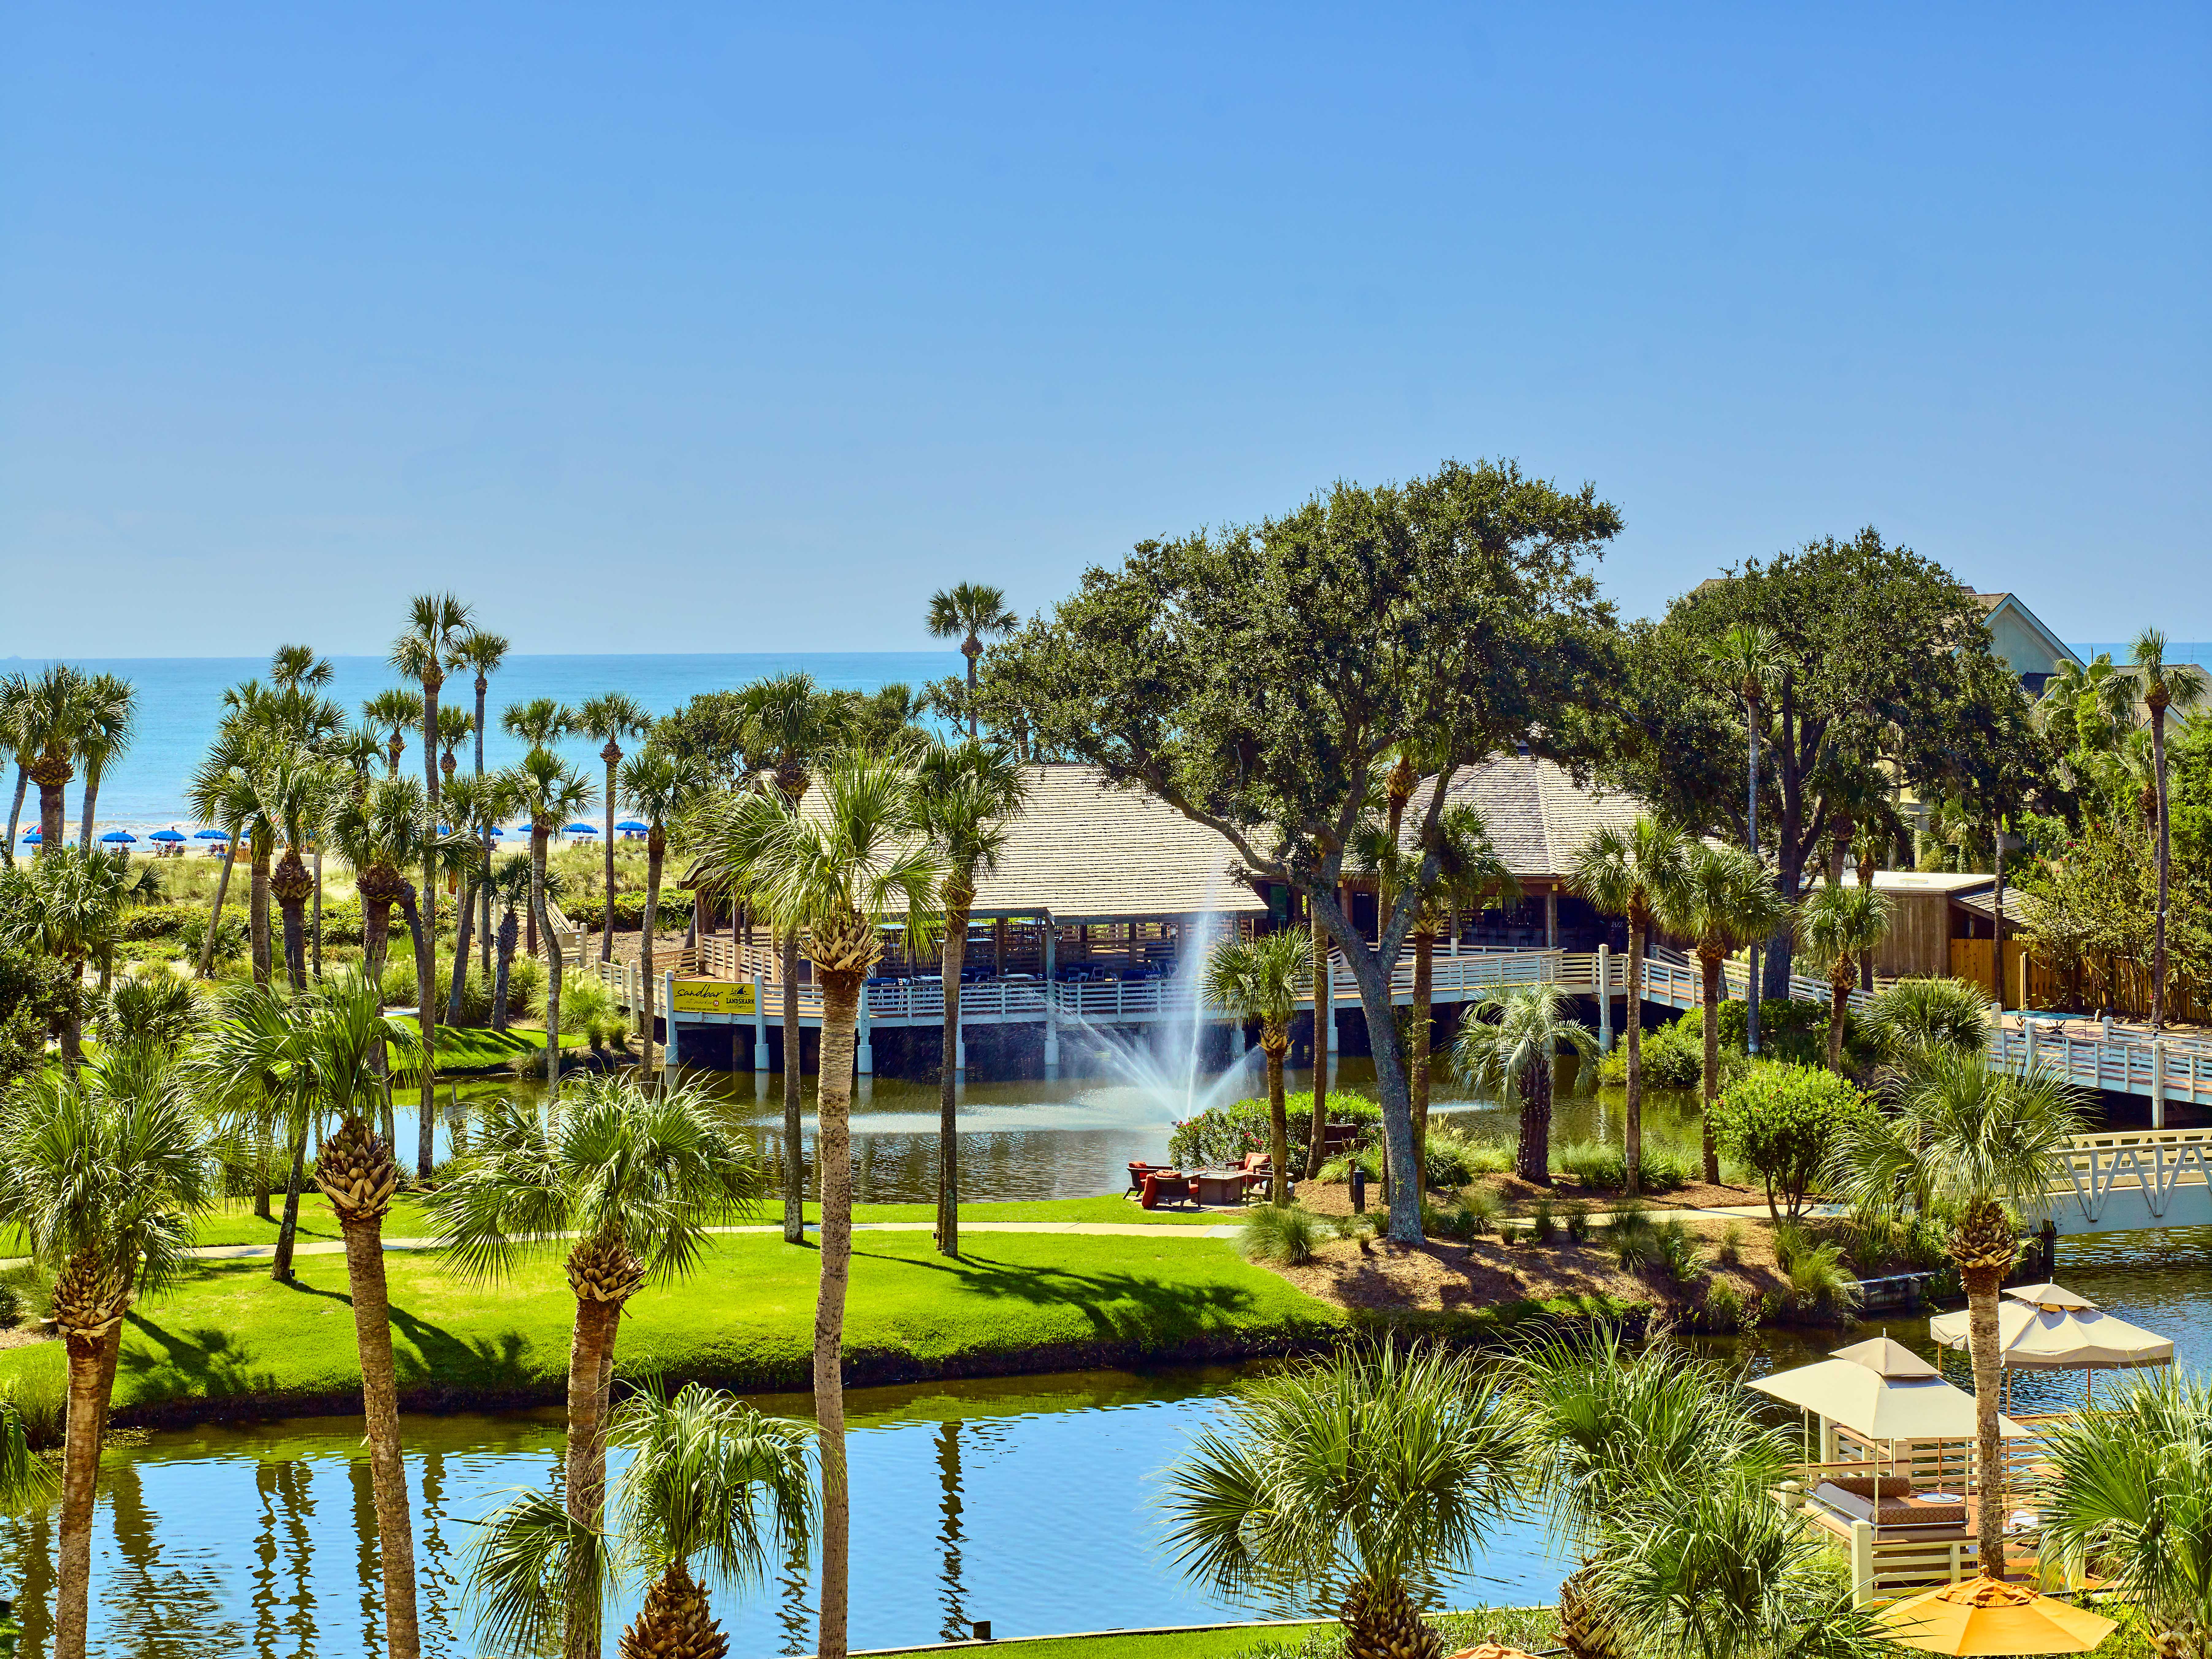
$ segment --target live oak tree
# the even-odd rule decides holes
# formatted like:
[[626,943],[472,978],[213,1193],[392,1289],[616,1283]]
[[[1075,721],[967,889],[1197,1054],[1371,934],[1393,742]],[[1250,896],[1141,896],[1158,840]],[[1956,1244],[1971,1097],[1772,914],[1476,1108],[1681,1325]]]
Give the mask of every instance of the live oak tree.
[[1410,740],[1445,778],[1518,738],[1548,748],[1569,704],[1596,693],[1612,619],[1584,565],[1620,528],[1620,514],[1588,485],[1570,493],[1501,462],[1443,465],[1432,476],[1379,489],[1340,483],[1274,519],[1139,545],[1120,569],[1091,568],[1077,593],[988,654],[979,699],[994,729],[1025,729],[1043,750],[1095,763],[1112,782],[1141,787],[1221,835],[1241,876],[1297,890],[1346,958],[1372,1037],[1390,1176],[1390,1237],[1408,1243],[1423,1237],[1410,1092],[1395,1036],[1389,980],[1436,869],[1447,788],[1434,789],[1410,832],[1423,852],[1417,879],[1404,884],[1381,919],[1379,945],[1354,927],[1337,896],[1346,853],[1362,817],[1380,805],[1379,763]]
[[[1592,707],[1589,750],[1604,757],[1598,769],[1680,824],[1744,842],[1748,799],[1743,784],[1744,702],[1711,668],[1711,651],[1740,625],[1765,629],[1772,676],[1762,716],[1758,822],[1783,896],[1794,901],[1844,810],[1844,794],[1863,785],[1863,769],[1876,767],[1902,788],[1939,790],[1963,768],[1980,771],[1982,758],[2028,747],[2027,704],[2015,679],[1996,662],[1974,595],[1942,566],[1884,540],[1871,526],[1848,539],[1825,538],[1766,561],[1752,560],[1676,599],[1662,619],[1628,629],[1624,648],[1627,673],[1616,696]],[[1769,944],[1763,995],[1785,996],[1793,943],[1784,929]]]

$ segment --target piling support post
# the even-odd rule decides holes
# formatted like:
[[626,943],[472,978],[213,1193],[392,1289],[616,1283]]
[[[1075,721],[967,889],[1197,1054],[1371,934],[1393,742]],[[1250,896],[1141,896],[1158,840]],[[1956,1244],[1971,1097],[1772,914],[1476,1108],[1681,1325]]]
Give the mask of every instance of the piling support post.
[[1596,953],[1596,976],[1598,987],[1599,1043],[1601,1053],[1609,1053],[1613,1046],[1612,997],[1610,978],[1610,952],[1607,945],[1600,942]]
[[674,1004],[673,992],[675,975],[672,970],[664,973],[662,1007],[665,1024],[666,1038],[664,1064],[667,1071],[673,1072],[679,1068],[679,1027]]
[[771,1066],[767,1032],[767,1006],[764,975],[757,968],[752,976],[755,1006],[754,1068],[757,1077],[764,1078]]
[[2151,1127],[2154,1131],[2166,1128],[2166,1044],[2163,1039],[2157,1039],[2151,1044],[2152,1072],[2150,1096],[2151,1103]]

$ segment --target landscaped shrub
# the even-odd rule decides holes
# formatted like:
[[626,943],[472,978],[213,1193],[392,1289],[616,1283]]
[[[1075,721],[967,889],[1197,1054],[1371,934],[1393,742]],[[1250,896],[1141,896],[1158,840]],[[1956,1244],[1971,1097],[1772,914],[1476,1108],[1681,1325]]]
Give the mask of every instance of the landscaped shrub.
[[[1693,1010],[1680,1018],[1644,1034],[1640,1045],[1642,1079],[1647,1087],[1695,1088],[1701,1083],[1703,1058],[1701,1010]],[[1599,1062],[1599,1081],[1608,1085],[1626,1084],[1628,1048],[1625,1041],[1618,1039]]]
[[[234,908],[227,908],[216,936],[215,961],[219,963],[232,961],[246,954],[249,945],[249,927],[246,916]],[[211,912],[195,909],[182,920],[175,937],[188,955],[196,959],[204,947]]]
[[1641,1206],[1625,1204],[1616,1207],[1605,1235],[1605,1244],[1621,1269],[1631,1272],[1640,1270],[1657,1258],[1659,1249],[1657,1229]]
[[[1826,1002],[1811,1000],[1763,999],[1760,1003],[1761,1059],[1802,1065],[1825,1063],[1826,1050],[1826,1033],[1829,1009]],[[1730,999],[1719,1005],[1721,1042],[1724,1050],[1744,1053],[1747,1043],[1747,1008],[1742,999]],[[1846,1045],[1859,1041],[1855,1020],[1846,1014]]]
[[1720,1267],[1733,1268],[1740,1265],[1745,1234],[1741,1222],[1731,1221],[1724,1225],[1716,1247],[1715,1261]]
[[1785,1271],[1789,1282],[1787,1304],[1796,1316],[1829,1322],[1840,1322],[1856,1308],[1863,1296],[1858,1279],[1844,1261],[1840,1246],[1832,1241],[1803,1245],[1793,1250]]
[[1747,1294],[1729,1280],[1717,1278],[1708,1285],[1698,1322],[1706,1331],[1727,1334],[1756,1327],[1762,1304],[1757,1294]]
[[1512,1167],[1512,1152],[1501,1142],[1489,1138],[1471,1136],[1448,1123],[1431,1119],[1426,1145],[1426,1181],[1431,1189],[1449,1191],[1467,1185],[1481,1175],[1507,1172]]
[[[1239,1164],[1247,1154],[1272,1151],[1272,1130],[1268,1103],[1264,1097],[1250,1097],[1206,1110],[1176,1124],[1169,1146],[1169,1162],[1181,1168],[1224,1167]],[[1380,1147],[1382,1111],[1378,1103],[1357,1094],[1331,1090],[1328,1103],[1331,1122],[1352,1122],[1359,1125],[1358,1146]],[[1303,1172],[1310,1137],[1313,1100],[1310,1091],[1285,1094],[1285,1108],[1293,1170]]]
[[1869,1109],[1864,1096],[1847,1079],[1814,1066],[1761,1064],[1729,1085],[1716,1103],[1712,1119],[1717,1144],[1764,1182],[1771,1214],[1778,1220],[1799,1215],[1838,1133],[1851,1117]]
[[1660,1266],[1677,1282],[1687,1284],[1704,1270],[1698,1238],[1679,1218],[1669,1218],[1656,1224],[1654,1234],[1655,1257]]
[[1247,1211],[1238,1234],[1238,1249],[1247,1259],[1291,1266],[1302,1265],[1312,1260],[1327,1224],[1322,1218],[1302,1206],[1261,1204]]
[[1451,1210],[1444,1212],[1448,1226],[1453,1236],[1470,1240],[1494,1230],[1504,1208],[1501,1200],[1488,1188],[1477,1187],[1462,1193]]
[[125,910],[120,919],[117,936],[121,941],[173,940],[180,939],[188,922],[199,917],[203,930],[207,910],[204,906],[167,902],[157,902]]
[[1542,1198],[1533,1207],[1530,1223],[1532,1236],[1536,1243],[1547,1244],[1552,1243],[1559,1228],[1552,1200]]
[[[1626,1186],[1626,1148],[1607,1143],[1583,1141],[1571,1143],[1553,1153],[1552,1165],[1588,1188],[1618,1191]],[[1648,1138],[1644,1142],[1641,1164],[1642,1188],[1650,1192],[1668,1192],[1689,1184],[1696,1168],[1687,1152]]]
[[1590,1225],[1589,1208],[1587,1205],[1578,1200],[1571,1200],[1563,1208],[1563,1224],[1571,1243],[1579,1247],[1588,1240]]

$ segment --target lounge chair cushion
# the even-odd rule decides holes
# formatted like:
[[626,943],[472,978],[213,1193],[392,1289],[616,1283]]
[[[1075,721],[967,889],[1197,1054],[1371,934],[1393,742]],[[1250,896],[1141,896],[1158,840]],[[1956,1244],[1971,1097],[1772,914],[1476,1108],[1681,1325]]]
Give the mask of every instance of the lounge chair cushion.
[[1875,1477],[1856,1476],[1836,1476],[1826,1483],[1844,1492],[1863,1499],[1905,1498],[1911,1495],[1912,1489],[1911,1480],[1904,1476],[1891,1475]]
[[[1882,1499],[1874,1500],[1845,1489],[1838,1481],[1824,1481],[1814,1489],[1813,1498],[1840,1513],[1868,1521],[1881,1528],[1962,1528],[1967,1520],[1964,1504],[1936,1504],[1911,1501],[1901,1496],[1893,1498],[1886,1491]],[[1892,1478],[1884,1477],[1885,1486]]]

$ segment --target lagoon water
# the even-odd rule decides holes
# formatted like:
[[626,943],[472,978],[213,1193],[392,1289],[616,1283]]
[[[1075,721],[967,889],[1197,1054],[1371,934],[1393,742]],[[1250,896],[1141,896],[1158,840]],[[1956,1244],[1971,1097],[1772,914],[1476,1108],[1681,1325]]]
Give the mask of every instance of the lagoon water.
[[[930,681],[964,671],[964,660],[956,650],[913,653],[775,653],[697,654],[514,656],[492,680],[488,695],[487,765],[496,767],[520,758],[523,747],[498,731],[499,714],[509,705],[546,696],[572,705],[606,691],[624,690],[657,716],[671,712],[696,693],[734,688],[766,675],[797,671],[809,672],[823,689],[874,690],[900,681],[919,690]],[[267,659],[176,658],[71,660],[88,672],[111,672],[132,681],[138,691],[138,730],[131,749],[103,779],[98,802],[100,829],[125,828],[140,834],[170,824],[190,827],[186,783],[219,725],[223,690],[251,678],[267,678]],[[362,702],[398,681],[380,658],[335,657],[333,682],[325,693],[356,715]],[[473,712],[473,677],[450,677],[441,698]],[[580,738],[563,746],[579,763],[595,757],[595,746]],[[68,822],[74,827],[82,807],[77,786],[71,785]],[[0,662],[0,672],[30,666],[27,662]],[[420,775],[420,749],[410,745],[411,766]],[[34,795],[25,809],[35,825]]]

